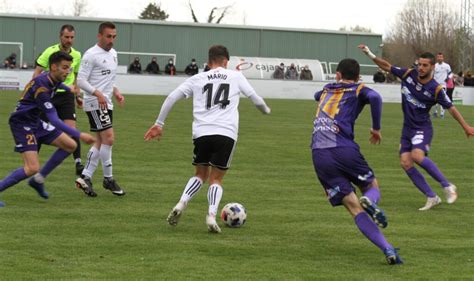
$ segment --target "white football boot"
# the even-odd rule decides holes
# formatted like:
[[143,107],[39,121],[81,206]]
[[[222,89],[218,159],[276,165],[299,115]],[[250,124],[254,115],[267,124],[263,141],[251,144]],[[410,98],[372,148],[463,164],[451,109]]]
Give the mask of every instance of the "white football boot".
[[456,191],[457,189],[455,185],[451,184],[448,187],[444,188],[444,192],[446,196],[446,201],[449,205],[450,204],[454,203],[457,199],[458,195]]
[[172,226],[176,226],[182,213],[186,207],[186,204],[180,201],[180,203],[179,201],[173,209],[172,209],[167,218],[167,222]]
[[211,215],[207,215],[206,218],[206,223],[208,227],[208,231],[212,233],[221,233],[221,230],[216,221],[216,217]]
[[441,203],[442,201],[440,197],[436,195],[437,196],[430,198],[429,196],[427,199],[425,206],[421,208],[419,208],[420,211],[424,211],[428,210]]

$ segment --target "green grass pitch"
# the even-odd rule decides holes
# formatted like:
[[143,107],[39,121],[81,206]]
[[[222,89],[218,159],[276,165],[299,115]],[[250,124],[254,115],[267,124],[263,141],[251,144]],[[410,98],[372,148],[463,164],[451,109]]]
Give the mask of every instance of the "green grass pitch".
[[[191,202],[177,227],[170,227],[164,220],[180,196],[185,183],[193,175],[191,129],[192,116],[190,99],[178,102],[168,117],[161,142],[143,142],[143,135],[156,118],[164,98],[159,96],[126,95],[126,107],[114,110],[115,144],[113,150],[114,176],[127,192],[125,197],[116,197],[101,187],[101,167],[93,180],[98,197],[88,198],[74,186],[75,178],[72,159],[68,158],[47,180],[46,185],[51,199],[44,201],[24,181],[0,194],[0,199],[7,204],[0,212],[0,280],[84,279],[133,280],[313,280],[320,279],[397,280],[473,279],[474,273],[474,139],[467,139],[458,123],[449,116],[444,120],[434,119],[435,134],[430,156],[450,180],[458,186],[460,198],[454,205],[442,204],[427,212],[417,211],[426,201],[399,166],[398,146],[402,123],[400,104],[385,104],[383,113],[382,144],[378,146],[369,145],[370,109],[366,108],[356,127],[356,136],[363,153],[376,174],[382,190],[381,206],[389,217],[389,227],[383,231],[389,242],[400,248],[405,264],[401,266],[387,266],[382,253],[360,234],[346,209],[330,207],[314,174],[309,146],[315,109],[314,101],[266,99],[273,112],[268,116],[263,115],[245,98],[240,104],[240,135],[232,166],[224,180],[224,195],[220,205],[234,201],[242,203],[248,210],[248,223],[240,229],[225,228],[220,235],[209,234],[205,225],[207,185]],[[22,164],[20,155],[13,152],[13,143],[7,122],[18,97],[18,92],[1,91],[0,96],[0,179]],[[474,107],[457,106],[469,123],[474,124]],[[88,125],[85,113],[78,111],[79,128],[86,132]],[[52,148],[44,147],[40,153],[42,163],[53,152]],[[434,189],[444,199],[441,188],[428,177]],[[86,155],[89,146],[82,144],[82,156]]]

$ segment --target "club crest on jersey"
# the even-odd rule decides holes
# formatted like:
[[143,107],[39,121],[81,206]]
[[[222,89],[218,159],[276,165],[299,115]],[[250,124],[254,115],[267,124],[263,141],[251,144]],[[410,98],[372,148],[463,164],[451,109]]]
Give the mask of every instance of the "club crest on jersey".
[[44,105],[46,109],[52,109],[53,107],[52,103],[48,102],[45,102]]
[[423,86],[419,83],[417,83],[415,87],[417,91],[421,91],[422,87]]

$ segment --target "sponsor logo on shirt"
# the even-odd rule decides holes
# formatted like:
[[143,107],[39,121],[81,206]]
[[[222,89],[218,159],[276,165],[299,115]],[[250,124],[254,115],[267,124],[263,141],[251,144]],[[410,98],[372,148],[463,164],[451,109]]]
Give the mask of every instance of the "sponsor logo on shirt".
[[405,96],[407,102],[408,102],[419,108],[426,108],[426,105],[417,100],[412,94],[409,89],[405,86],[403,86],[401,91],[403,96]]

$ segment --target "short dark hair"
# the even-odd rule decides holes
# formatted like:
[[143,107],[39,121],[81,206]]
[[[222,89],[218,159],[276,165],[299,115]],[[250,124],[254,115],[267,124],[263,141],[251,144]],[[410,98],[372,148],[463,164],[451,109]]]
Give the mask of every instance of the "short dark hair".
[[438,52],[437,55],[445,55],[441,52]]
[[62,35],[64,31],[64,30],[68,30],[70,32],[75,31],[75,30],[74,26],[70,25],[71,24],[66,24],[62,26],[60,30],[60,35]]
[[229,55],[228,49],[225,46],[221,45],[214,45],[210,47],[208,53],[208,58],[209,62],[220,62],[224,59],[230,60]]
[[436,61],[435,57],[432,53],[428,52],[426,52],[422,53],[419,57],[420,58],[426,59],[430,59],[430,64],[433,65],[437,62]]
[[336,71],[341,73],[342,79],[351,80],[357,80],[359,79],[360,71],[360,66],[358,62],[354,59],[350,58],[347,58],[342,60],[338,63]]
[[59,64],[63,61],[73,61],[73,57],[67,53],[63,51],[58,51],[54,53],[49,57],[49,67],[52,68],[50,67],[54,64]]
[[105,29],[108,28],[112,29],[116,29],[116,27],[114,23],[108,21],[106,22],[102,22],[99,26],[98,31],[101,35]]

